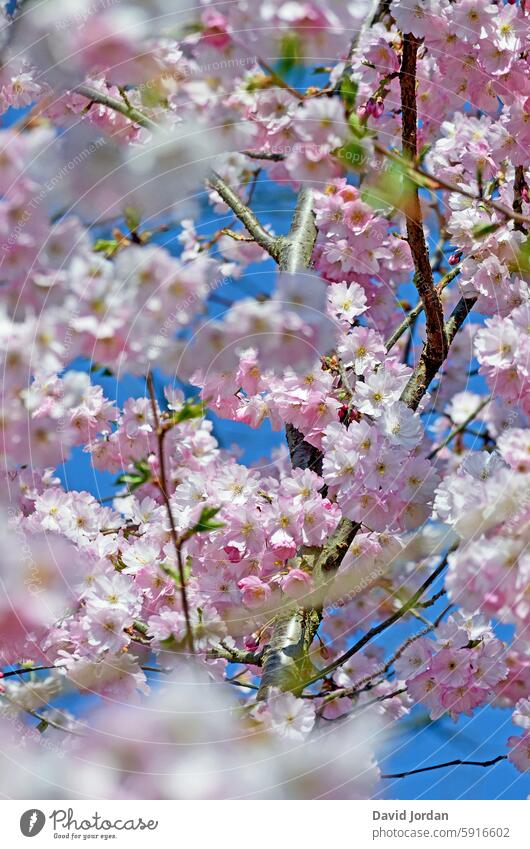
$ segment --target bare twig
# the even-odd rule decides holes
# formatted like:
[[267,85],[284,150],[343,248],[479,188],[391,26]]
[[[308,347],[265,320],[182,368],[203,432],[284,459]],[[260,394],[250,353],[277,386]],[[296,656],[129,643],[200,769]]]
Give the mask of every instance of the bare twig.
[[319,673],[305,682],[305,687],[309,686],[317,681],[333,672],[362,649],[368,643],[377,636],[386,630],[414,607],[428,587],[432,584],[445,568],[447,564],[448,553],[436,568],[422,584],[418,590],[393,614],[385,620],[372,628],[368,631],[349,649],[325,667],[319,671]]
[[211,187],[219,194],[222,199],[246,228],[249,233],[260,246],[275,260],[279,262],[279,252],[281,237],[274,237],[263,227],[255,215],[249,207],[239,196],[217,173],[212,171],[208,181]]
[[428,173],[417,164],[407,162],[403,156],[396,152],[387,149],[378,142],[374,140],[373,144],[376,151],[387,158],[401,165],[409,170],[411,178],[420,178],[420,183],[431,190],[443,189],[453,193],[459,194],[473,201],[479,201],[485,206],[495,210],[500,213],[508,220],[512,220],[530,226],[530,217],[513,210],[492,198],[487,196],[482,197],[470,191],[443,178]]
[[179,579],[179,587],[186,628],[186,639],[190,653],[194,654],[194,644],[189,605],[187,596],[185,570],[182,555],[182,545],[178,536],[169,495],[165,464],[164,437],[167,430],[162,427],[160,423],[153,383],[152,374],[149,373],[146,380],[151,403],[152,411],[156,430],[157,448],[159,467],[159,475],[158,486],[165,504],[170,527],[170,535],[175,549]]
[[[416,410],[420,402],[443,362],[443,360],[437,361],[422,356],[420,360],[403,391],[400,400],[408,405],[412,410]],[[469,314],[477,300],[475,295],[467,298],[461,298],[452,313],[445,326],[445,335],[448,348]]]
[[468,415],[466,419],[452,430],[450,432],[439,445],[432,449],[430,453],[427,455],[427,459],[431,459],[435,456],[446,446],[452,441],[452,439],[462,432],[466,430],[467,427],[490,402],[493,396],[489,395],[484,398],[474,411]]
[[[413,325],[417,318],[423,312],[424,306],[421,300],[409,313],[387,340],[385,344],[387,352],[389,352],[406,330]],[[435,288],[439,294],[457,277],[461,270],[461,266],[455,266],[437,283]]]
[[484,761],[478,761],[457,759],[439,764],[414,769],[394,774],[382,774],[381,779],[400,779],[412,775],[425,772],[452,766],[465,765],[469,765],[483,767],[487,767],[492,766],[507,758],[507,755],[499,755],[494,758]]

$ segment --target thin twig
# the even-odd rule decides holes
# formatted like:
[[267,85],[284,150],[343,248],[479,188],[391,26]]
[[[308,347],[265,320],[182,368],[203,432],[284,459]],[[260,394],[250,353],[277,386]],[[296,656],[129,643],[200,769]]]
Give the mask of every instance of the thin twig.
[[452,430],[450,432],[439,445],[432,449],[427,456],[429,460],[433,458],[459,434],[464,431],[467,427],[490,402],[493,396],[489,395],[484,398],[474,411],[468,415],[464,421]]
[[[422,300],[408,314],[406,317],[386,341],[385,345],[388,353],[406,330],[413,325],[415,321],[423,311],[424,308]],[[435,288],[439,294],[457,277],[461,270],[461,266],[455,266],[437,283]]]
[[[400,400],[415,411],[443,362],[422,356],[403,391]],[[478,296],[462,297],[457,304],[445,325],[444,330],[448,349],[476,302]]]
[[459,194],[471,200],[478,202],[499,212],[507,219],[516,221],[526,225],[530,225],[530,217],[519,213],[490,197],[477,195],[461,186],[440,177],[428,173],[417,164],[408,163],[399,153],[389,150],[378,142],[374,141],[374,149],[380,154],[409,169],[411,177],[415,176],[421,178],[420,182],[427,188],[434,190],[443,189],[453,193]]
[[246,228],[249,233],[260,246],[275,260],[279,262],[279,250],[281,237],[274,237],[263,227],[253,212],[249,207],[239,196],[216,172],[212,171],[208,181],[211,187],[219,194],[222,199]]
[[369,642],[387,629],[393,624],[400,619],[415,606],[427,588],[432,584],[445,568],[447,564],[448,553],[446,554],[439,565],[428,577],[422,584],[418,590],[393,614],[385,620],[372,628],[368,631],[349,649],[325,667],[319,671],[319,673],[306,681],[304,687],[310,686],[317,681],[333,672],[357,653]]
[[146,380],[156,431],[159,467],[159,475],[158,486],[165,504],[170,527],[170,535],[175,549],[179,576],[179,587],[186,627],[186,639],[191,654],[194,654],[194,642],[188,601],[186,589],[185,572],[182,555],[181,544],[177,532],[169,495],[165,465],[164,444],[164,436],[167,431],[161,427],[158,412],[153,383],[152,374],[148,373]]
[[412,775],[425,772],[452,766],[465,765],[469,765],[483,767],[487,767],[492,766],[503,760],[507,759],[507,755],[498,755],[497,757],[484,761],[477,761],[457,759],[439,764],[414,769],[394,774],[382,774],[381,779],[400,779]]

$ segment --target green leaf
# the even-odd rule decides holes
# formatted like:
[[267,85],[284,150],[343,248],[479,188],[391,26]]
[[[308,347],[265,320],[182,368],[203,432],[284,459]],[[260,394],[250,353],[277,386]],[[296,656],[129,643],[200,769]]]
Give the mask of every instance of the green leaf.
[[360,170],[366,161],[366,151],[363,145],[354,139],[337,150],[334,154],[346,168],[353,170]]
[[386,170],[377,175],[375,180],[362,191],[361,196],[362,200],[376,210],[383,210],[389,207],[405,211],[411,197],[411,185],[404,178],[404,170],[402,164],[392,162]]
[[472,234],[474,238],[481,238],[497,231],[501,225],[498,221],[493,223],[485,223],[476,225],[472,230]]
[[219,512],[220,508],[218,507],[204,507],[201,513],[198,522],[186,533],[186,537],[189,537],[198,533],[212,531],[224,527],[225,523],[213,520],[213,517]]
[[358,138],[364,138],[367,134],[367,130],[365,124],[363,124],[356,112],[352,112],[348,118],[348,124],[353,134]]
[[517,255],[517,259],[512,263],[507,263],[510,271],[521,274],[523,273],[530,274],[530,235],[521,245]]
[[124,212],[125,221],[130,232],[134,232],[139,228],[141,221],[140,212],[134,207],[127,207]]
[[279,64],[279,69],[280,73],[287,73],[300,62],[300,44],[299,37],[293,32],[289,32],[280,39],[280,54],[281,60]]
[[166,563],[160,563],[161,567],[165,574],[166,574],[174,581],[177,586],[180,586],[180,577],[178,571],[173,567]]
[[430,143],[425,143],[422,147],[419,153],[419,154],[418,158],[420,163],[422,162],[432,146]]
[[340,95],[348,111],[349,112],[354,111],[356,100],[358,89],[358,84],[347,76],[342,78],[340,89]]
[[135,461],[134,466],[137,472],[125,472],[116,479],[115,485],[126,485],[131,492],[135,491],[137,488],[146,483],[151,479],[151,469],[145,460]]
[[202,417],[204,413],[204,405],[197,399],[187,399],[181,409],[173,412],[169,420],[170,423],[174,425],[193,419]]
[[93,252],[103,252],[111,254],[118,250],[119,244],[116,239],[97,239],[93,246]]

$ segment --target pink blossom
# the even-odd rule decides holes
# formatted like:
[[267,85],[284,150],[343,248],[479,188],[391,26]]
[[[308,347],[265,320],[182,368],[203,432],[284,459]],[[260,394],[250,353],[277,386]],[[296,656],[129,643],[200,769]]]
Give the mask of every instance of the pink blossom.
[[295,599],[303,598],[312,590],[312,580],[310,575],[300,569],[290,569],[286,576],[281,579],[281,587],[284,593],[288,596]]
[[256,576],[249,576],[242,579],[238,582],[238,586],[242,593],[243,604],[251,609],[263,607],[271,595],[271,590],[270,586],[262,581]]

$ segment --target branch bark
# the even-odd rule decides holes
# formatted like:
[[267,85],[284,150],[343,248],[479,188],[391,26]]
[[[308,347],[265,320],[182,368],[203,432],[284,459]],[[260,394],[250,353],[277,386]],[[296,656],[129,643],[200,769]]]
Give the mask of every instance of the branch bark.
[[280,247],[283,239],[272,235],[264,228],[250,208],[239,196],[216,172],[212,171],[208,181],[211,187],[216,191],[258,244],[276,261],[280,262]]
[[393,614],[385,620],[372,628],[368,631],[349,649],[325,667],[319,670],[318,674],[306,681],[304,687],[307,687],[333,672],[362,649],[365,645],[400,619],[409,611],[414,607],[426,590],[436,579],[447,566],[448,555],[447,553],[438,566],[428,577],[414,594]]
[[[423,312],[424,308],[423,301],[420,300],[416,306],[409,313],[400,325],[396,329],[386,341],[385,346],[388,353],[391,350],[406,330],[414,324],[419,315]],[[457,277],[461,270],[460,266],[454,266],[436,285],[436,291],[440,294],[446,287],[453,280]]]
[[[447,352],[447,344],[444,332],[444,319],[442,305],[439,294],[434,285],[433,276],[424,232],[418,186],[408,175],[404,175],[407,202],[406,209],[406,219],[407,235],[413,258],[415,270],[414,281],[425,310],[427,339],[423,357],[434,362],[442,362]],[[417,127],[416,76],[417,54],[420,40],[410,33],[404,35],[402,63],[399,76],[401,93],[402,119],[402,155],[414,164],[417,156]]]
[[[420,402],[445,359],[443,356],[438,362],[422,355],[401,396],[400,400],[409,406],[411,410],[416,410]],[[461,298],[454,309],[445,326],[444,333],[448,348],[476,302],[477,296]]]
[[139,110],[114,97],[106,94],[90,86],[82,84],[77,86],[72,90],[76,93],[86,97],[89,101],[103,105],[125,116],[138,125],[155,132],[158,128],[158,124]]
[[412,775],[425,772],[452,766],[465,765],[469,765],[483,767],[493,766],[503,760],[507,759],[507,755],[499,755],[494,758],[484,761],[478,761],[457,759],[439,764],[414,769],[394,774],[382,774],[381,779],[400,779]]
[[[527,185],[525,178],[524,165],[518,165],[515,169],[514,188],[513,211],[518,215],[522,215],[523,203],[523,192]],[[520,221],[516,221],[513,228],[526,234],[528,231],[524,224]]]

